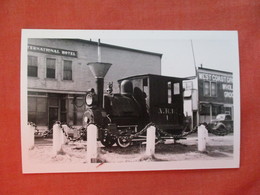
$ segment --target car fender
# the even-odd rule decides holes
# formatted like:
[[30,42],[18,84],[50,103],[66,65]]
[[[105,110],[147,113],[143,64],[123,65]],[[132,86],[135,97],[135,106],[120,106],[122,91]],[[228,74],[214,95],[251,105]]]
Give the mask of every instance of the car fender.
[[222,127],[226,128],[225,124],[224,124],[220,122],[218,123],[214,126],[211,128],[215,130],[221,127]]

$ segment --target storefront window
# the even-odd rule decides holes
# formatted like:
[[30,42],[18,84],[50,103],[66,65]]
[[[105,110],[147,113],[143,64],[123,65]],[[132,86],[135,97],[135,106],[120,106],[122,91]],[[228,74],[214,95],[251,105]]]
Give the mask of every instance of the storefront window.
[[28,112],[36,112],[36,107],[37,103],[36,102],[36,98],[34,97],[28,97]]
[[47,78],[55,78],[55,72],[56,66],[55,68],[56,64],[55,66],[56,62],[56,60],[51,58],[47,58],[46,61],[47,74],[46,75]]
[[204,104],[200,104],[200,115],[210,115],[210,105]]
[[28,56],[28,76],[33,77],[37,77],[38,75],[38,60],[36,56]]
[[216,105],[212,105],[212,115],[215,116],[221,113],[221,106]]
[[47,98],[45,97],[28,97],[28,120],[29,122],[33,122],[37,125],[47,125]]
[[72,61],[64,60],[64,64],[63,75],[63,80],[72,80]]

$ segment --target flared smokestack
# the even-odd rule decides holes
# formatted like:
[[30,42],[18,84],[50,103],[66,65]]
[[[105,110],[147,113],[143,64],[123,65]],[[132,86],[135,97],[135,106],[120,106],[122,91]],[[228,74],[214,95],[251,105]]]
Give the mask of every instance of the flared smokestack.
[[100,39],[98,39],[98,62],[92,62],[87,64],[89,67],[93,75],[96,79],[96,90],[95,90],[98,96],[98,105],[101,109],[103,106],[103,98],[104,82],[104,78],[107,73],[109,69],[112,64],[110,63],[102,63],[101,60],[101,52],[100,43]]
[[96,79],[96,90],[98,97],[98,106],[102,108],[103,106],[103,98],[104,82],[104,78],[107,73],[109,69],[112,64],[110,63],[94,62],[86,64],[89,66],[89,67],[93,75]]

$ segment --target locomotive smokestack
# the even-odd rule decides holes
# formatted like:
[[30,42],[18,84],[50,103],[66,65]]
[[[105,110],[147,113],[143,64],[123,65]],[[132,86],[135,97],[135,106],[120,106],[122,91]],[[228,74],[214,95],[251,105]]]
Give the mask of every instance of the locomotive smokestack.
[[107,73],[109,69],[112,64],[110,63],[105,63],[101,62],[101,52],[100,43],[100,39],[98,39],[98,62],[92,62],[87,64],[89,67],[93,75],[96,79],[96,90],[98,97],[98,106],[102,108],[103,106],[103,98],[104,82],[104,78]]
[[86,64],[89,66],[89,67],[93,75],[96,79],[96,90],[98,97],[98,103],[99,107],[103,107],[103,98],[104,82],[104,78],[109,69],[112,64],[110,63],[94,62]]

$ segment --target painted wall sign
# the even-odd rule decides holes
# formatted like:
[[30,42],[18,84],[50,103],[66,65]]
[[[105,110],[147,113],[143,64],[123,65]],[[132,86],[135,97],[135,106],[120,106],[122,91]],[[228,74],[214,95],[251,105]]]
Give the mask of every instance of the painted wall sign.
[[215,74],[207,73],[199,73],[199,79],[202,80],[210,81],[215,82],[229,83],[233,83],[233,78],[231,76],[227,76]]
[[[233,78],[232,73],[226,73],[218,72],[214,73],[208,72],[202,72],[204,70],[200,70],[201,72],[199,72],[198,76],[200,101],[205,101],[223,103],[233,103]],[[204,93],[205,83],[208,83],[208,90],[210,91],[209,95],[205,95]],[[212,94],[212,90],[215,91],[215,95],[210,95]]]
[[28,51],[43,53],[57,55],[59,55],[71,57],[77,57],[77,51],[66,50],[57,48],[53,48],[41,46],[34,45],[28,44]]

